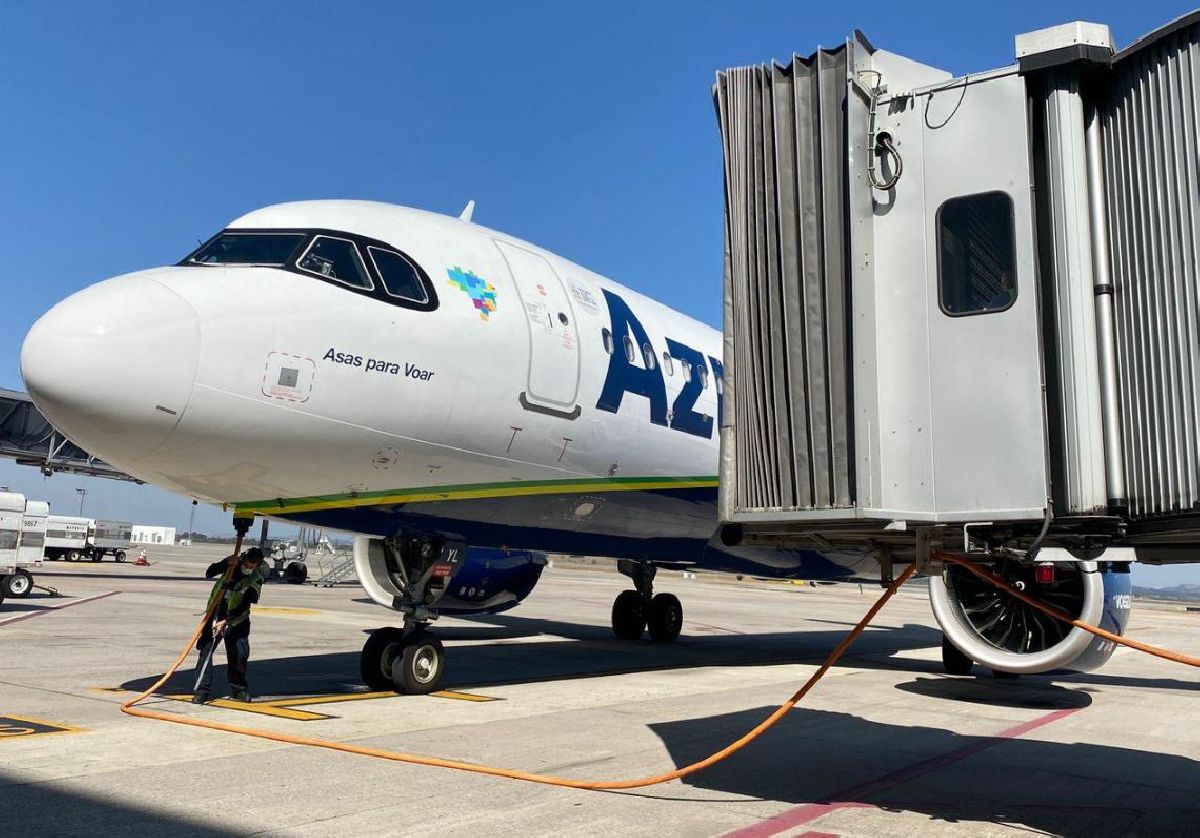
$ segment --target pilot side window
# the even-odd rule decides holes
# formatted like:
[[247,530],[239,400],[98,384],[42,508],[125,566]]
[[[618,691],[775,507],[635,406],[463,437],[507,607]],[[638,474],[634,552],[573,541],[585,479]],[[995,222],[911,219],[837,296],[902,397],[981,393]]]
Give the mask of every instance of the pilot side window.
[[283,266],[290,261],[294,253],[307,236],[302,233],[273,233],[224,231],[207,243],[188,258],[188,262],[200,264],[225,265]]
[[602,331],[602,339],[605,352],[609,355],[613,355],[614,349],[613,337],[610,330],[605,327]]
[[392,297],[420,302],[427,302],[428,296],[415,267],[406,259],[397,253],[368,245],[368,254],[380,276],[386,291]]
[[373,286],[361,257],[355,244],[351,240],[318,235],[296,264],[300,270],[320,276],[337,280],[353,287],[371,290]]
[[937,211],[939,302],[943,312],[951,317],[1002,311],[1013,305],[1017,294],[1015,267],[1014,212],[1012,198],[1004,192],[991,192],[949,199]]

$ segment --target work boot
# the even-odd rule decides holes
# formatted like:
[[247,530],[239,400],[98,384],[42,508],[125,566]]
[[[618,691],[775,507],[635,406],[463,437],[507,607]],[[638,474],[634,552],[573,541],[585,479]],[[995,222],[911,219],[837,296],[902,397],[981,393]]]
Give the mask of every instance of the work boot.
[[242,702],[251,702],[251,697],[247,688],[236,688],[231,691],[230,698],[232,700]]
[[194,693],[191,699],[191,703],[196,704],[206,704],[210,699],[210,693],[202,691]]

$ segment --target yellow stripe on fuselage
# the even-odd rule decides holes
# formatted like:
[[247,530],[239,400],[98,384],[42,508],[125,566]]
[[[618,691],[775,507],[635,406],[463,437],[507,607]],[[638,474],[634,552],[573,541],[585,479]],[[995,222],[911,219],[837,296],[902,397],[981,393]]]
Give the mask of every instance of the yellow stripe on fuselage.
[[337,495],[245,502],[235,504],[236,514],[245,515],[261,514],[266,515],[420,502],[531,496],[540,495],[645,491],[669,489],[714,488],[718,485],[716,477],[686,477],[682,478],[650,478],[513,482],[509,483],[424,487],[355,495]]

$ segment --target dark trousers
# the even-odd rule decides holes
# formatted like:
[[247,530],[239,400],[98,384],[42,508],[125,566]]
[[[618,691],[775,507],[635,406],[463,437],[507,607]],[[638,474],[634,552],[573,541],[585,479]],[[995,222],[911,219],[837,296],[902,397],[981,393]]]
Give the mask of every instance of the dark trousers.
[[[235,690],[248,688],[247,675],[249,652],[248,633],[237,636],[223,636],[226,653],[227,663],[227,676],[230,687]],[[212,687],[214,663],[210,663],[199,683],[197,692],[211,693]],[[200,666],[208,654],[213,641],[212,635],[207,633],[199,640]]]

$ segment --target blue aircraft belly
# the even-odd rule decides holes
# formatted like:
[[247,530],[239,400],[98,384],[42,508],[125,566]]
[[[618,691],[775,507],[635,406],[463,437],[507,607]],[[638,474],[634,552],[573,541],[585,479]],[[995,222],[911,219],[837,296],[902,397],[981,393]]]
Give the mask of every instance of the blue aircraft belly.
[[308,525],[382,537],[407,529],[459,539],[474,546],[690,564],[699,568],[749,574],[821,580],[846,580],[864,577],[860,562],[828,557],[811,550],[741,549],[732,553],[710,543],[716,528],[716,491],[710,487],[637,492],[577,493],[415,502],[385,505],[327,509],[273,516]]

